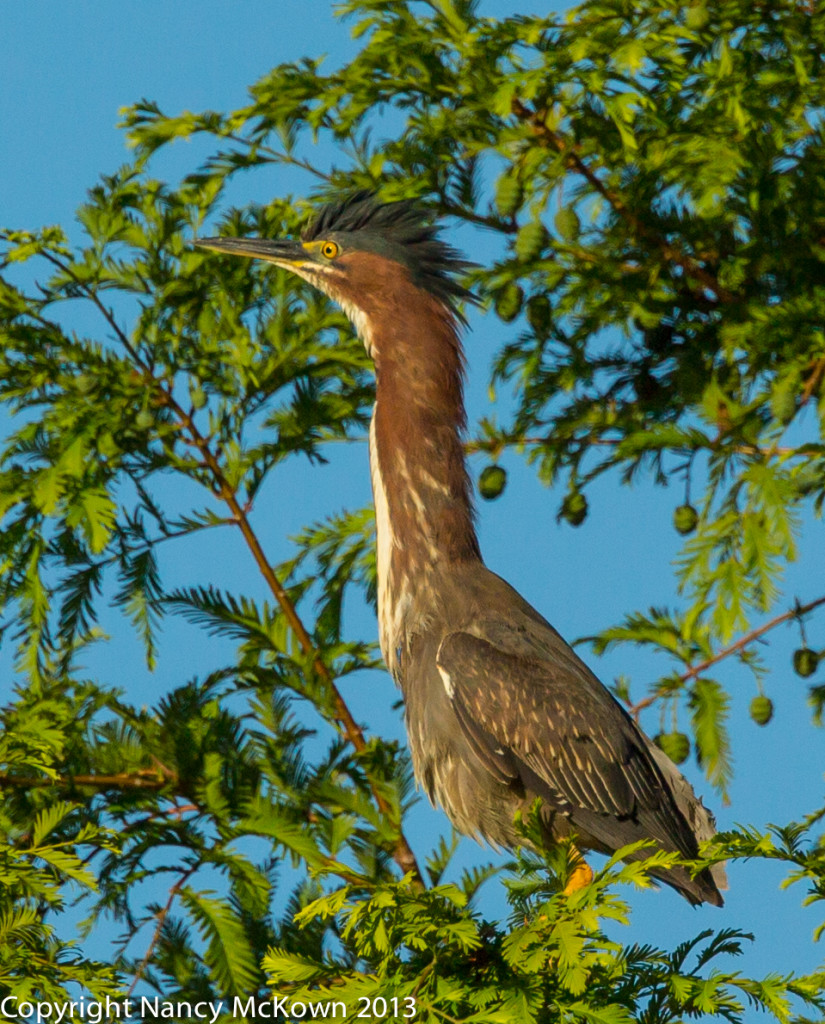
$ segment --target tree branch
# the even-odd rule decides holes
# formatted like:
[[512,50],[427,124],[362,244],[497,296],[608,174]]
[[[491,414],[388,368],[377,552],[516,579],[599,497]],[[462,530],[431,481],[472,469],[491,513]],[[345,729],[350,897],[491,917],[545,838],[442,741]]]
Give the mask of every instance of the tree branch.
[[545,122],[545,111],[529,109],[516,97],[511,104],[513,113],[521,120],[530,124],[537,138],[549,148],[554,149],[564,157],[569,168],[584,177],[591,186],[612,208],[638,237],[658,248],[667,261],[677,266],[685,273],[696,279],[704,289],[712,293],[720,302],[731,303],[737,301],[737,296],[719,284],[718,280],[695,260],[647,226],[625,203],[619,194],[607,186],[580,156],[575,145],[571,145],[562,135],[549,128]]
[[[365,750],[367,745],[363,731],[354,718],[336,685],[331,671],[322,658],[288,594],[268,561],[256,533],[250,524],[246,509],[241,504],[235,491],[228,482],[214,453],[189,414],[180,407],[170,393],[161,387],[165,402],[172,408],[193,440],[215,481],[219,497],[228,505],[260,572],[277,601],[304,654],[311,658],[314,670],[329,688],[335,709],[335,716],[348,740],[357,752]],[[395,860],[405,873],[412,872],[417,881],[423,885],[423,879],[414,854],[401,829],[400,822],[396,822],[399,836],[394,853]],[[389,816],[390,806],[377,788],[371,782],[371,788],[379,810]]]
[[199,865],[196,864],[185,871],[170,889],[167,901],[163,908],[155,915],[157,923],[146,952],[135,973],[133,981],[126,995],[131,997],[149,963],[162,931],[165,921],[169,914],[175,899],[188,880],[195,872]]
[[241,135],[231,132],[218,132],[219,137],[229,139],[250,149],[255,149],[261,152],[270,154],[273,163],[283,163],[297,167],[328,183],[332,180],[331,176],[319,170],[307,161],[284,152],[277,150],[270,146],[250,140]]
[[820,383],[825,372],[825,355],[816,360],[811,374],[804,388],[800,401],[800,407],[805,406]]
[[[553,438],[537,436],[511,437],[500,438],[475,437],[467,440],[464,444],[465,453],[470,455],[482,452],[494,453],[502,449],[512,447],[545,446],[553,442]],[[758,455],[769,459],[776,456],[785,457],[804,457],[807,453],[794,447],[777,447],[763,448],[749,444],[745,445],[724,446],[731,452],[744,455]],[[614,448],[620,446],[622,438],[596,438],[576,439],[582,444],[592,447]],[[704,447],[683,445],[666,447],[655,451],[673,451],[688,454],[696,453]],[[331,442],[342,442],[365,441],[366,437],[330,438]],[[707,451],[716,450],[712,444],[706,447]]]
[[[678,677],[679,682],[684,683],[699,676],[713,666],[744,649],[781,624],[790,620],[804,615],[825,604],[825,595],[804,605],[795,604],[793,608],[777,616],[745,634],[733,643],[717,652],[700,663],[692,666]],[[638,719],[639,713],[663,697],[657,692],[629,706],[630,712]]]
[[27,789],[40,788],[86,786],[102,789],[111,788],[126,790],[149,790],[158,791],[177,781],[173,773],[165,777],[156,771],[139,771],[134,773],[127,772],[108,774],[79,774],[53,777],[45,776],[23,776],[5,772],[0,774],[0,788],[5,787]]

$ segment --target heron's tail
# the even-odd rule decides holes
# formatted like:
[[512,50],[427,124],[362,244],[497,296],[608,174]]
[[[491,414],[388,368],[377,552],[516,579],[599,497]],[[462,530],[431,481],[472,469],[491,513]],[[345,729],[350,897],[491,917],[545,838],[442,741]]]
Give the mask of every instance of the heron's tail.
[[[690,784],[667,755],[653,743],[648,740],[650,751],[670,788],[678,809],[681,813],[699,842],[711,839],[717,834],[716,822],[713,815],[704,805],[701,798],[697,797]],[[705,877],[704,884],[699,885],[698,902],[708,902],[720,906],[724,904],[718,890],[725,891],[729,888],[724,863],[719,863],[700,873],[693,881],[698,884]],[[677,886],[690,900],[691,894],[678,885]],[[707,894],[715,891],[716,899]]]

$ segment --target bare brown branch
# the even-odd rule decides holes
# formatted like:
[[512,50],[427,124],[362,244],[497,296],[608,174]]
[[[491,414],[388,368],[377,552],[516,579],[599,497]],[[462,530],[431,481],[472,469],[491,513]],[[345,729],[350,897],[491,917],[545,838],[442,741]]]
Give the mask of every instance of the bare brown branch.
[[[796,604],[789,610],[779,615],[748,632],[733,643],[697,664],[692,666],[677,678],[683,683],[699,676],[710,668],[734,654],[740,652],[783,623],[806,614],[825,604],[825,595],[804,605]],[[663,695],[654,693],[629,706],[629,710],[637,719],[641,711],[657,702]]]
[[822,380],[825,369],[825,355],[816,360],[812,371],[803,391],[800,401],[800,405],[803,406],[807,404],[813,394],[817,389]]
[[182,874],[174,885],[170,888],[167,901],[163,908],[156,914],[156,926],[146,952],[136,971],[127,995],[131,996],[142,977],[149,963],[175,899],[191,876],[195,873],[198,865],[194,865]]
[[154,771],[127,772],[108,774],[81,774],[52,777],[46,776],[17,775],[10,773],[0,773],[0,788],[4,787],[24,789],[45,788],[71,788],[79,786],[93,787],[98,789],[147,790],[159,791],[174,783],[175,776],[166,776]]

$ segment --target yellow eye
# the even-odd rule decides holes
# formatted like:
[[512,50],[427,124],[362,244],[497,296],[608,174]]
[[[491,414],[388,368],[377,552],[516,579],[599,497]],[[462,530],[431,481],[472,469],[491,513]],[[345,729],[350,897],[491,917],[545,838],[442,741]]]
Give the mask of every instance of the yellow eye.
[[338,256],[340,248],[335,242],[327,241],[322,244],[320,251],[324,258],[331,260]]

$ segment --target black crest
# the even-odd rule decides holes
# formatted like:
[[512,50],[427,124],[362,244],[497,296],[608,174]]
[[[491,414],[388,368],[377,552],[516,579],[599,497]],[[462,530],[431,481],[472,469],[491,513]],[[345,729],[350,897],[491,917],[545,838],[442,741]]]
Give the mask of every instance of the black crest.
[[461,253],[438,238],[438,226],[430,221],[426,212],[413,199],[381,204],[372,193],[360,191],[345,199],[325,206],[302,234],[302,240],[310,241],[331,237],[339,240],[344,248],[369,251],[401,263],[408,268],[414,282],[447,304],[463,320],[455,309],[455,302],[461,300],[476,303],[477,298],[457,281],[456,276],[477,264],[465,260]]

